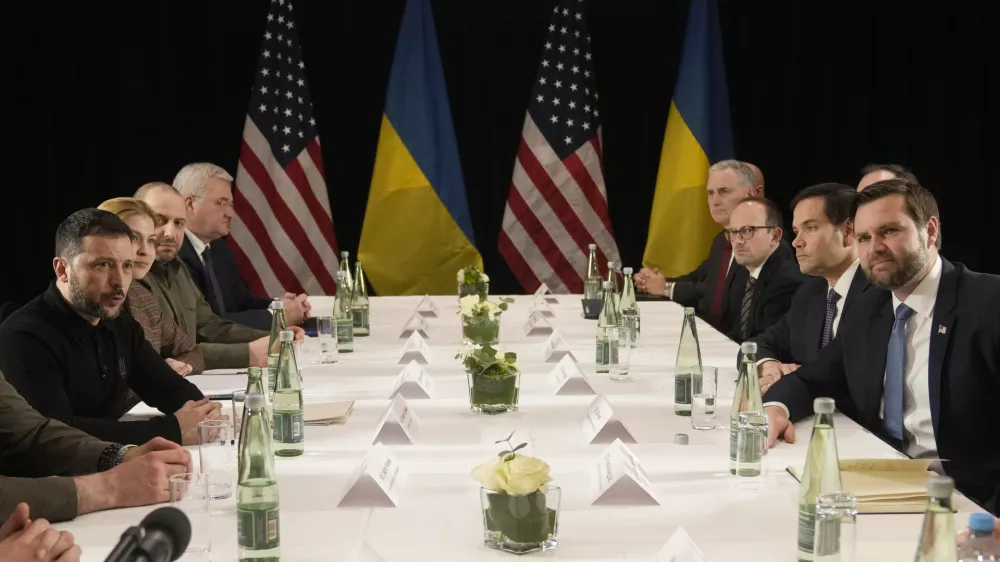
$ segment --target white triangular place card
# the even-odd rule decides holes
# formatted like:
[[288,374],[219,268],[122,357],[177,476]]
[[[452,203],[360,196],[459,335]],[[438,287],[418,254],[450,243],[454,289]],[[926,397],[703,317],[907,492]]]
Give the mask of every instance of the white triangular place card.
[[557,299],[551,292],[548,286],[543,282],[534,293],[534,296],[537,300],[539,297],[544,298],[544,300],[550,303],[558,303]]
[[615,440],[598,458],[591,470],[592,505],[660,505],[653,493],[651,483],[635,457],[623,442]]
[[431,363],[431,351],[429,346],[419,332],[413,332],[405,344],[398,362],[398,364],[403,365],[407,364],[411,361],[415,361],[421,365],[425,365]]
[[683,527],[679,527],[663,547],[652,560],[652,562],[707,562],[705,556],[690,536]]
[[588,407],[586,414],[580,425],[587,444],[600,443],[610,443],[617,440],[629,443],[637,443],[631,432],[614,412],[609,401],[603,395],[599,395]]
[[407,320],[402,329],[399,338],[406,338],[411,336],[415,333],[419,333],[423,338],[428,339],[428,325],[426,320],[422,315],[416,312]]
[[338,507],[395,507],[399,502],[399,491],[403,485],[404,476],[398,461],[388,448],[380,442],[372,447],[350,478],[341,499],[338,503]]
[[524,332],[526,336],[541,335],[550,335],[553,331],[552,326],[540,312],[530,314],[528,322],[524,325]]
[[406,401],[402,396],[396,395],[381,418],[376,430],[372,443],[382,443],[390,445],[405,445],[412,444],[415,437],[419,431],[419,420]]
[[565,340],[557,330],[554,330],[543,347],[543,355],[546,362],[556,363],[565,356],[571,357],[574,362],[578,362],[577,359],[570,350]]
[[422,368],[416,360],[411,360],[396,378],[390,398],[393,398],[398,395],[408,399],[422,399],[431,398],[433,394],[434,382],[426,370]]
[[385,562],[385,560],[378,551],[373,548],[368,542],[367,540],[362,540],[358,547],[351,555],[348,559],[348,562]]
[[596,393],[576,364],[570,357],[567,356],[562,358],[550,373],[549,378],[550,385],[555,395],[594,395]]
[[529,308],[529,315],[533,315],[538,313],[548,318],[554,317],[555,313],[544,300],[540,299],[535,301]]
[[438,317],[438,309],[433,300],[429,295],[425,295],[421,301],[418,304],[416,311],[419,315],[429,317]]

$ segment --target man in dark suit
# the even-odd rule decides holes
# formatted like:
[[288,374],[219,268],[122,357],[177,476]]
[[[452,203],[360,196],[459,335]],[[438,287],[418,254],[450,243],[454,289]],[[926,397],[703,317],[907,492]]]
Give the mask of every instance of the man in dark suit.
[[730,283],[723,313],[722,326],[727,329],[723,332],[734,341],[741,342],[761,333],[780,320],[790,307],[792,297],[804,279],[783,240],[781,212],[774,203],[762,197],[751,197],[738,204],[731,213],[729,227],[723,233],[732,245],[735,267],[741,266],[747,272],[742,276],[743,284]]
[[[192,277],[205,296],[213,312],[225,319],[261,330],[270,330],[271,316],[268,308],[272,302],[271,298],[254,294],[247,286],[239,271],[237,264],[225,238],[229,233],[229,225],[234,216],[232,186],[233,178],[223,168],[207,163],[193,163],[182,168],[173,181],[173,186],[184,196],[187,215],[186,243],[181,246],[179,256],[188,268]],[[305,295],[286,294],[282,297],[286,321],[291,325],[298,325],[307,317],[310,307]]]
[[886,163],[882,164],[870,164],[864,167],[861,171],[861,178],[856,189],[858,193],[874,183],[891,179],[900,179],[912,183],[919,183],[913,172],[906,167],[898,164]]
[[[713,240],[708,257],[693,271],[683,276],[667,279],[656,269],[643,269],[635,275],[636,289],[654,297],[668,298],[685,307],[694,307],[700,316],[721,331],[725,332],[723,320],[727,288],[734,284],[742,287],[746,280],[745,270],[733,266],[732,247],[721,231]],[[764,185],[763,176],[756,167],[736,160],[724,160],[711,166],[708,173],[707,190],[709,209],[713,218],[723,229],[728,228],[731,212],[736,205],[748,197],[763,195]]]
[[840,409],[861,424],[910,456],[946,459],[942,470],[954,478],[960,491],[995,513],[1000,492],[1000,450],[991,434],[996,425],[994,416],[1000,392],[1000,277],[968,271],[960,264],[954,265],[938,255],[939,212],[933,196],[918,184],[896,179],[875,183],[859,193],[854,209],[854,226],[861,264],[872,284],[860,294],[837,337],[821,351],[817,360],[778,380],[764,395],[772,442],[779,436],[790,442],[796,440],[792,423],[809,415],[814,396],[834,396]]
[[863,273],[857,274],[859,266],[850,217],[855,194],[854,188],[843,184],[825,183],[806,188],[797,194],[792,203],[794,239],[793,244],[801,273],[811,276],[794,295],[790,309],[780,320],[752,340],[758,344],[758,370],[762,384],[772,383],[781,376],[793,371],[800,365],[815,359],[819,351],[836,335],[843,316],[850,308],[857,295],[869,284]]

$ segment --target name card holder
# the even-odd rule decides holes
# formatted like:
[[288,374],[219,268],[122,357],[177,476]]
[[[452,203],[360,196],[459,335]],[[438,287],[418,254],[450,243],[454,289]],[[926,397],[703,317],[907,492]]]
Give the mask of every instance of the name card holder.
[[407,338],[411,336],[415,333],[419,333],[424,339],[429,339],[428,332],[428,325],[426,320],[423,316],[416,312],[407,320],[402,329],[399,338]]
[[638,460],[631,452],[626,445],[619,440],[615,440],[598,458],[591,470],[592,494],[591,505],[660,505],[652,490],[652,486],[645,472],[641,467]]
[[426,370],[421,367],[415,360],[411,360],[396,378],[390,398],[394,398],[398,395],[408,399],[424,399],[431,398],[433,394],[434,382]]
[[550,373],[549,377],[549,381],[555,395],[594,395],[596,393],[576,364],[570,357],[563,357]]
[[629,443],[637,443],[631,432],[624,423],[614,412],[609,401],[602,395],[598,395],[588,408],[585,416],[580,425],[585,439],[588,444],[599,443],[610,443],[617,440]]
[[419,430],[419,420],[403,397],[397,395],[392,401],[384,413],[377,427],[372,443],[382,443],[392,445],[408,445],[412,443]]
[[410,336],[403,348],[398,364],[403,365],[407,364],[411,361],[415,361],[420,364],[425,365],[429,364],[432,359],[431,349],[424,339],[418,332],[414,332]]
[[379,443],[374,445],[353,473],[338,504],[338,507],[396,507],[399,502],[399,494],[405,479],[398,461],[388,448]]
[[558,299],[552,294],[548,286],[543,282],[534,293],[534,297],[536,298],[542,297],[546,302],[556,304],[558,303]]
[[574,362],[578,362],[577,358],[573,354],[565,340],[557,330],[554,329],[543,348],[543,355],[546,362],[556,363],[565,356],[571,357]]
[[438,309],[432,298],[428,295],[425,295],[416,308],[416,313],[425,317],[438,317]]
[[528,321],[524,327],[524,332],[526,336],[543,335],[549,335],[553,332],[553,328],[546,318],[539,312],[535,312],[530,315]]

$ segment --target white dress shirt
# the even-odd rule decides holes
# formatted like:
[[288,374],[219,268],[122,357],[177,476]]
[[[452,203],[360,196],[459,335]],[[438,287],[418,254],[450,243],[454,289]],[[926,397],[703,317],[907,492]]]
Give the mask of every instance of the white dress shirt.
[[832,335],[836,337],[848,293],[855,277],[859,266],[859,260],[855,260],[845,271],[830,290],[835,291],[840,297],[836,303],[836,314],[833,321]]
[[[904,369],[905,384],[904,389],[904,428],[907,446],[905,452],[913,458],[935,456],[937,452],[930,407],[929,378],[929,359],[930,343],[933,327],[933,316],[942,270],[942,260],[936,256],[936,262],[928,274],[905,300],[901,302],[894,293],[892,299],[894,313],[901,303],[905,302],[913,311],[906,323],[906,353]],[[884,400],[880,410],[880,418],[884,407]]]
[[204,264],[204,259],[202,255],[208,245],[189,230],[185,230],[185,233],[187,240],[191,245],[200,261]]

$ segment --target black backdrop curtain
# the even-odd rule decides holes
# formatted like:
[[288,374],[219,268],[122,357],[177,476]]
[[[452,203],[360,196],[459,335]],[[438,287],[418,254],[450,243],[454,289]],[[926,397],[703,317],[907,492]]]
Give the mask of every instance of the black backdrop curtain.
[[[936,195],[942,207],[945,256],[979,270],[996,272],[989,233],[998,201],[995,182],[998,116],[993,16],[986,3],[778,2],[767,0],[719,0],[737,156],[760,165],[767,177],[767,192],[784,210],[797,189],[823,181],[857,182],[859,167],[874,160],[907,163]],[[50,277],[54,227],[70,212],[132,191],[145,181],[168,180],[188,161],[212,161],[234,171],[269,0],[200,0],[196,2],[37,2],[5,4],[0,91],[3,101],[2,189],[8,246],[0,289],[0,301],[25,301],[43,290]],[[477,244],[499,293],[520,290],[495,247],[530,89],[554,0],[432,0]],[[613,227],[626,266],[640,264],[665,123],[680,54],[689,0],[588,0],[584,3],[591,32],[604,127],[606,177]],[[388,75],[404,0],[296,0],[295,11],[320,132],[338,245],[355,254],[361,230]]]

